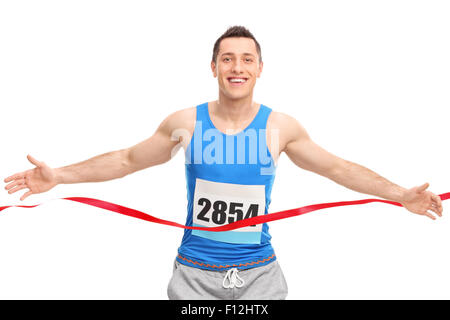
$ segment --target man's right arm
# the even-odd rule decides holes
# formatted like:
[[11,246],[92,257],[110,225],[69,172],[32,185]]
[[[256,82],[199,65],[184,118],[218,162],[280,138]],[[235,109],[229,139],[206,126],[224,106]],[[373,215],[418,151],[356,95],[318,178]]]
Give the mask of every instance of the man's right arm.
[[5,187],[10,194],[25,188],[31,189],[22,196],[21,200],[34,193],[41,193],[49,190],[58,184],[63,184],[105,181],[123,177],[136,171],[167,162],[174,156],[175,152],[180,145],[186,146],[195,126],[195,108],[188,108],[172,113],[162,122],[151,137],[132,147],[102,154],[82,162],[59,168],[53,169],[29,156],[28,160],[37,167],[5,178],[5,182],[12,182]]

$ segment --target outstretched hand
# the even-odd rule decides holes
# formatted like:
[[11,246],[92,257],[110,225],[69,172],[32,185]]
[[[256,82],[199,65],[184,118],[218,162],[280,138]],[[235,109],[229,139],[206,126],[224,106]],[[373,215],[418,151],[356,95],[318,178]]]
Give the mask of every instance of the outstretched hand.
[[48,166],[43,162],[38,161],[28,154],[27,158],[32,164],[36,166],[35,168],[23,172],[17,173],[9,177],[4,180],[5,183],[11,182],[4,188],[11,194],[23,189],[27,188],[30,190],[21,196],[20,200],[22,201],[32,194],[42,193],[49,190],[58,184],[57,183],[54,169],[53,169]]
[[425,190],[430,186],[426,183],[420,186],[411,188],[404,193],[403,200],[399,202],[408,210],[413,213],[426,216],[434,220],[437,218],[429,211],[435,212],[440,218],[442,215],[443,209],[441,200],[439,196]]

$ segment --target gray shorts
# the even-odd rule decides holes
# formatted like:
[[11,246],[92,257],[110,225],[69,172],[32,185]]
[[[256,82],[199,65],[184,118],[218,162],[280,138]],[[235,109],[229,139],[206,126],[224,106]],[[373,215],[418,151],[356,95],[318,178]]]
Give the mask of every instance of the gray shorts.
[[288,289],[287,284],[280,266],[276,260],[266,265],[243,270],[215,271],[205,270],[184,265],[175,260],[173,274],[168,286],[167,293],[170,300],[283,300],[287,297]]

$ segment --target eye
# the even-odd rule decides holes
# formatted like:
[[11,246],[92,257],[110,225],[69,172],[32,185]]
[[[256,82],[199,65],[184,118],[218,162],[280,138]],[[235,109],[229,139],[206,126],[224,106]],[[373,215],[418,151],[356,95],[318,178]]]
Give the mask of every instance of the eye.
[[254,60],[250,58],[247,58],[246,61],[248,62],[252,62]]
[[223,61],[229,61],[231,59],[227,57],[228,58],[224,58]]

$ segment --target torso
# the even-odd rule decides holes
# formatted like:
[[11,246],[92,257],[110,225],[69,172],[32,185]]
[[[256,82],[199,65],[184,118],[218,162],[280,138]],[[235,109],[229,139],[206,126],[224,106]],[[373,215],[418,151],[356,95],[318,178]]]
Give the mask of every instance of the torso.
[[[268,118],[266,130],[266,143],[276,165],[280,155],[287,143],[287,136],[283,127],[285,116],[284,114],[278,112],[272,111]],[[189,134],[184,135],[181,142],[184,150],[186,150],[194,131],[196,119],[196,107],[193,107],[181,110],[180,117],[181,125]],[[243,130],[251,123],[259,109],[260,104],[257,104],[255,108],[255,112],[247,119],[238,124],[234,123],[228,123],[222,120],[218,117],[210,113],[210,118],[216,128],[220,131],[224,133],[228,130],[232,129],[234,131],[231,134],[237,133]]]

